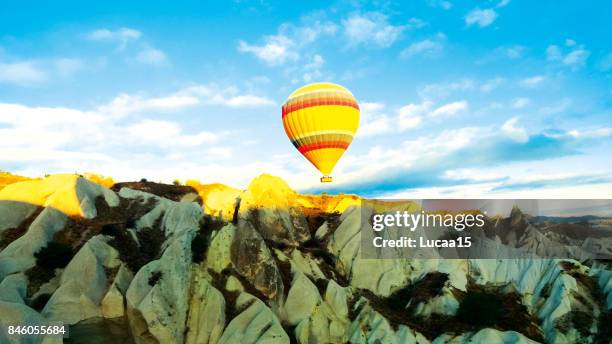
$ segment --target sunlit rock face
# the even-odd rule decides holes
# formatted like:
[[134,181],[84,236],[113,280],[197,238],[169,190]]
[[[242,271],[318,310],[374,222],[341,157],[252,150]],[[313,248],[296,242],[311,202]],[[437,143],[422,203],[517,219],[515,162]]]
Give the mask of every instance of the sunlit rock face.
[[[181,187],[144,182],[114,184],[109,178],[60,174],[37,180],[15,179],[0,191],[0,326],[22,322],[61,321],[69,325],[82,340],[89,333],[106,333],[109,343],[128,336],[134,343],[576,343],[607,343],[611,340],[612,272],[607,262],[546,259],[453,259],[362,259],[361,252],[360,214],[365,205],[358,196],[300,195],[277,177],[262,174],[244,190],[192,181]],[[499,247],[528,245],[545,248],[547,242],[562,237],[542,236],[518,209],[507,219],[494,224],[503,235],[490,240]],[[0,333],[0,342],[20,343]]]

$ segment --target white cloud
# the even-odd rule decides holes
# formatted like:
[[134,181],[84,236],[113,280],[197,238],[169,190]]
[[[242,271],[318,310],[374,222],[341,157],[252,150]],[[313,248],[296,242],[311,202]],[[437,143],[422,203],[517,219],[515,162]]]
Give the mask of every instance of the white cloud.
[[446,38],[444,34],[440,33],[433,39],[427,39],[415,42],[410,45],[401,52],[400,56],[404,58],[408,58],[416,55],[420,55],[431,56],[439,54],[443,49],[443,42]]
[[367,136],[371,136],[389,133],[394,133],[401,132],[418,127],[422,122],[422,116],[431,108],[432,102],[426,101],[420,104],[409,104],[398,109],[395,116],[390,116],[382,112],[385,106],[381,103],[370,102],[366,102],[360,105],[362,115],[362,119],[358,135],[362,137]]
[[321,78],[323,74],[321,70],[325,62],[324,58],[320,54],[316,54],[311,58],[310,62],[306,63],[303,67],[303,73],[302,78],[304,82],[311,82]]
[[372,117],[366,120],[364,119],[358,131],[358,134],[360,137],[371,136],[387,133],[392,131],[393,127],[388,116],[386,115],[373,115]]
[[222,158],[226,158],[226,159],[231,157],[233,153],[233,149],[230,147],[213,147],[206,150],[206,151],[209,156],[212,156]]
[[501,127],[502,132],[513,140],[520,142],[528,142],[528,135],[525,129],[521,127],[516,126],[519,118],[517,117],[513,117],[506,121]]
[[518,97],[520,98],[515,98],[512,102],[512,107],[516,109],[520,109],[526,107],[530,102],[531,101],[527,98],[523,97]]
[[55,68],[60,75],[65,76],[69,76],[79,71],[84,70],[85,66],[84,62],[80,59],[76,58],[58,58],[53,61]]
[[494,90],[500,86],[505,80],[506,79],[499,77],[497,77],[492,79],[488,80],[480,86],[480,90],[484,92],[490,92]]
[[519,83],[521,86],[529,88],[533,88],[538,86],[545,80],[544,76],[540,75],[536,75],[531,77],[520,79]]
[[428,110],[429,111],[433,103],[429,101],[425,101],[420,104],[409,104],[399,109],[398,124],[401,129],[410,129],[418,126],[422,122],[422,118]]
[[369,12],[367,13],[355,13],[351,15],[346,19],[342,20],[342,24],[345,36],[348,40],[349,46],[354,46],[372,44],[381,47],[387,47],[393,44],[399,38],[401,34],[406,28],[406,26],[390,24],[387,16],[379,12]]
[[137,54],[135,60],[140,63],[152,65],[163,65],[167,63],[167,58],[165,53],[161,50],[150,47],[146,47]]
[[462,111],[466,110],[468,106],[468,101],[462,100],[443,105],[437,108],[428,115],[433,118],[437,117],[452,116]]
[[584,65],[586,61],[590,54],[590,52],[589,51],[582,48],[581,48],[574,50],[567,54],[562,60],[563,64],[570,66],[574,66],[576,65],[580,66]]
[[409,19],[408,22],[407,28],[414,29],[418,29],[427,26],[427,22],[424,21],[424,20],[414,17],[413,17]]
[[134,113],[151,112],[168,112],[175,111],[199,105],[215,105],[233,108],[253,108],[269,106],[274,106],[275,102],[266,97],[245,93],[247,94],[240,93],[237,88],[233,87],[220,88],[212,84],[210,85],[196,85],[181,89],[171,94],[157,97],[146,97],[141,94],[121,94],[113,99],[110,103],[100,106],[97,110],[102,113],[113,116],[119,117]]
[[139,143],[158,145],[163,147],[174,146],[199,146],[205,143],[210,143],[216,141],[219,137],[219,135],[209,132],[202,131],[191,135],[182,133],[182,130],[178,123],[169,121],[147,119],[131,125],[126,129],[131,138]]
[[215,105],[242,108],[250,108],[270,106],[275,105],[275,102],[269,98],[250,94],[241,94],[236,87],[232,87],[220,88],[215,85],[211,84],[209,85],[199,85],[188,87],[177,92],[176,95],[197,97],[200,102],[207,105]]
[[467,109],[469,104],[465,100],[453,102],[441,105],[435,108],[432,101],[426,100],[420,103],[410,103],[398,109],[395,116],[389,116],[383,113],[384,105],[380,103],[366,103],[361,105],[362,113],[362,122],[359,132],[359,136],[370,136],[388,133],[396,133],[401,132],[419,127],[423,122],[424,117],[437,118],[455,115]]
[[293,50],[296,44],[289,38],[282,35],[276,35],[272,36],[265,36],[263,45],[251,45],[243,41],[239,41],[238,51],[251,53],[261,60],[270,65],[280,65],[290,61],[295,61],[299,58],[299,54]]
[[474,88],[474,81],[470,79],[464,79],[459,81],[447,83],[441,83],[429,84],[425,86],[418,92],[420,97],[424,99],[438,99],[445,98],[452,94],[456,92],[461,92],[471,90]]
[[572,104],[572,100],[568,98],[565,98],[560,100],[560,101],[553,105],[545,106],[541,108],[539,110],[542,114],[549,115],[560,113],[566,110]]
[[86,35],[87,39],[94,41],[113,42],[119,43],[120,47],[123,48],[127,45],[128,41],[137,40],[143,35],[140,31],[130,28],[124,27],[113,31],[105,28],[98,29],[90,32]]
[[47,78],[47,73],[33,62],[29,61],[23,61],[25,62],[7,63],[0,63],[0,83],[7,83],[21,85],[25,85],[39,83],[45,81]]
[[202,148],[211,149],[211,144],[229,133],[225,131],[203,131],[187,132],[176,122],[151,118],[130,122],[130,118],[121,118],[108,115],[97,110],[88,111],[62,107],[31,107],[18,104],[0,103],[0,162],[25,162],[29,169],[36,169],[36,173],[53,172],[93,171],[105,174],[109,169],[121,175],[130,170],[142,173],[148,169],[165,169],[159,162],[165,159],[164,154],[175,155],[182,152],[191,160],[195,159],[202,160],[197,153],[202,152]]
[[145,111],[170,111],[193,106],[199,104],[200,102],[199,98],[191,95],[173,95],[160,97],[146,98],[140,95],[121,94],[113,99],[110,103],[100,106],[98,110],[101,112],[114,116],[123,116],[132,113],[137,113]]
[[522,57],[524,52],[527,49],[523,46],[519,45],[513,45],[515,46],[506,47],[505,50],[505,54],[508,58],[513,59],[517,59]]
[[249,107],[254,107],[271,106],[275,105],[275,102],[268,98],[252,95],[238,95],[240,96],[235,96],[227,98],[224,104],[230,107],[242,108]]
[[568,132],[569,135],[576,138],[604,138],[612,136],[612,127],[602,127],[602,128],[579,130],[575,129]]
[[465,23],[469,26],[476,24],[480,27],[486,27],[490,25],[495,21],[498,16],[497,12],[492,9],[484,9],[476,8],[468,13],[465,17]]
[[306,23],[303,25],[296,25],[289,23],[285,23],[279,26],[277,34],[264,36],[262,44],[250,44],[243,40],[239,40],[237,49],[241,52],[250,53],[267,64],[273,66],[283,65],[290,62],[298,61],[302,56],[301,51],[307,46],[315,42],[321,37],[334,35],[338,31],[338,26],[332,22],[316,20],[317,19],[309,20],[303,19]]
[[327,21],[322,21],[315,18],[303,17],[302,20],[302,25],[296,25],[289,23],[282,24],[279,28],[279,34],[292,38],[298,45],[303,46],[316,42],[320,38],[326,36],[334,36],[338,30],[338,26],[334,23]]
[[499,8],[507,6],[511,1],[512,0],[500,0],[498,4],[495,6]]
[[60,58],[54,58],[34,60],[29,60],[6,63],[0,62],[0,83],[4,83],[22,86],[29,86],[43,83],[58,78],[63,78],[68,77],[84,69],[86,64],[80,59],[76,58],[58,57]]
[[381,113],[385,106],[383,103],[371,102],[364,102],[360,104],[361,122],[357,135],[361,137],[370,136],[386,133],[392,131],[393,127],[391,125],[389,117],[385,114]]
[[[590,55],[590,51],[586,50],[583,45],[577,45],[576,41],[568,38],[565,42],[566,49],[563,48],[557,45],[549,45],[546,50],[547,60],[553,62],[557,62],[562,65],[574,68],[577,68],[585,65],[586,61]],[[565,54],[564,50],[568,51]]]
[[364,102],[360,104],[360,108],[361,112],[368,113],[372,113],[377,112],[383,109],[384,109],[385,105],[383,103],[375,102]]

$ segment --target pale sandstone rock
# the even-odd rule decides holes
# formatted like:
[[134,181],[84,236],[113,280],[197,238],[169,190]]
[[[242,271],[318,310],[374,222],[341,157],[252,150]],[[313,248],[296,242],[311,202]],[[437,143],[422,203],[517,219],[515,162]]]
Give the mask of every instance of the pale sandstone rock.
[[292,325],[296,325],[303,320],[309,317],[315,307],[321,300],[317,287],[313,284],[307,276],[300,272],[297,272],[294,276],[291,288],[289,291],[285,306],[287,317],[287,321]]
[[26,297],[28,280],[26,276],[22,273],[18,273],[7,276],[0,284],[0,301],[15,303],[20,303],[24,304],[24,298]]
[[120,264],[118,252],[105,242],[109,239],[103,236],[99,235],[90,239],[77,253],[66,267],[61,275],[59,288],[55,291],[47,303],[42,312],[46,318],[63,322],[67,324],[73,324],[79,321],[93,317],[102,316],[100,305],[110,283],[106,273],[106,269],[118,268]]
[[532,340],[515,331],[508,331],[502,332],[495,329],[488,328],[480,330],[476,333],[467,333],[459,336],[446,334],[438,337],[431,344],[443,344],[450,343],[448,344],[479,343],[493,343],[516,344],[537,344],[538,342]]
[[189,330],[186,337],[186,343],[200,344],[217,343],[223,332],[226,320],[225,317],[225,301],[222,294],[207,281],[200,273],[196,273],[193,285],[193,293],[189,307],[189,316],[187,326]]
[[239,343],[243,344],[268,343],[288,344],[290,341],[288,336],[283,329],[277,317],[262,301],[251,295],[246,293],[241,293],[236,302],[236,307],[239,309],[247,307],[229,323],[218,343],[221,344],[230,344]]
[[[151,343],[158,341],[162,343],[173,342],[183,342],[190,296],[191,266],[191,241],[197,229],[184,230],[180,236],[174,238],[163,253],[160,259],[150,262],[139,270],[134,277],[126,293],[128,321],[137,343]],[[158,275],[160,277],[155,281],[154,275]]]
[[222,228],[217,232],[213,234],[209,247],[206,254],[206,266],[215,272],[220,273],[225,269],[232,265],[230,249],[235,233],[235,228],[231,223]]

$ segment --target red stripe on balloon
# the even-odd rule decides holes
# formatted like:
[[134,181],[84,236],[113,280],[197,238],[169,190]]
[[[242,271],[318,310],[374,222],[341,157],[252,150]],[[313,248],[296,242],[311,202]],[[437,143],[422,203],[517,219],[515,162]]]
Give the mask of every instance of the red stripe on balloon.
[[289,105],[283,105],[282,110],[282,116],[283,118],[290,113],[299,110],[311,107],[328,105],[335,106],[345,106],[354,108],[359,110],[359,106],[357,102],[353,100],[349,99],[335,98],[315,98],[297,102]]
[[347,149],[350,143],[349,143],[342,141],[326,141],[328,142],[323,142],[305,145],[298,147],[299,152],[301,153],[305,153],[313,150],[327,148],[334,148]]

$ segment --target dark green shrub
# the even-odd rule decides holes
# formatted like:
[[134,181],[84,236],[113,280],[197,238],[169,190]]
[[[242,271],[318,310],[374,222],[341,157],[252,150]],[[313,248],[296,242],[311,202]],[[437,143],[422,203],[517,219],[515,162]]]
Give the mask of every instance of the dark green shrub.
[[38,311],[41,311],[47,303],[51,296],[51,294],[45,293],[39,295],[34,299],[30,302],[30,307]]
[[488,327],[497,324],[503,316],[503,305],[500,299],[494,294],[483,292],[473,292],[468,294],[460,304],[457,316],[462,322],[476,326]]
[[197,233],[192,240],[191,244],[192,256],[192,260],[195,264],[203,261],[206,252],[209,244],[208,239],[203,233]]
[[213,217],[207,214],[205,214],[200,221],[200,230],[205,232],[208,233],[219,230],[225,226],[225,223],[221,220]]
[[68,245],[61,243],[52,241],[38,251],[34,255],[36,259],[36,264],[39,266],[52,269],[57,268],[62,268],[66,266],[71,260],[73,255],[72,248]]
[[152,273],[148,281],[148,283],[150,286],[154,286],[162,277],[162,272],[160,271],[156,271]]
[[136,219],[130,218],[126,221],[125,226],[126,228],[130,228],[135,229],[137,228],[136,223],[138,221],[134,220]]
[[119,235],[121,230],[117,224],[107,224],[103,225],[100,233],[104,235],[109,235],[107,236],[115,237]]

